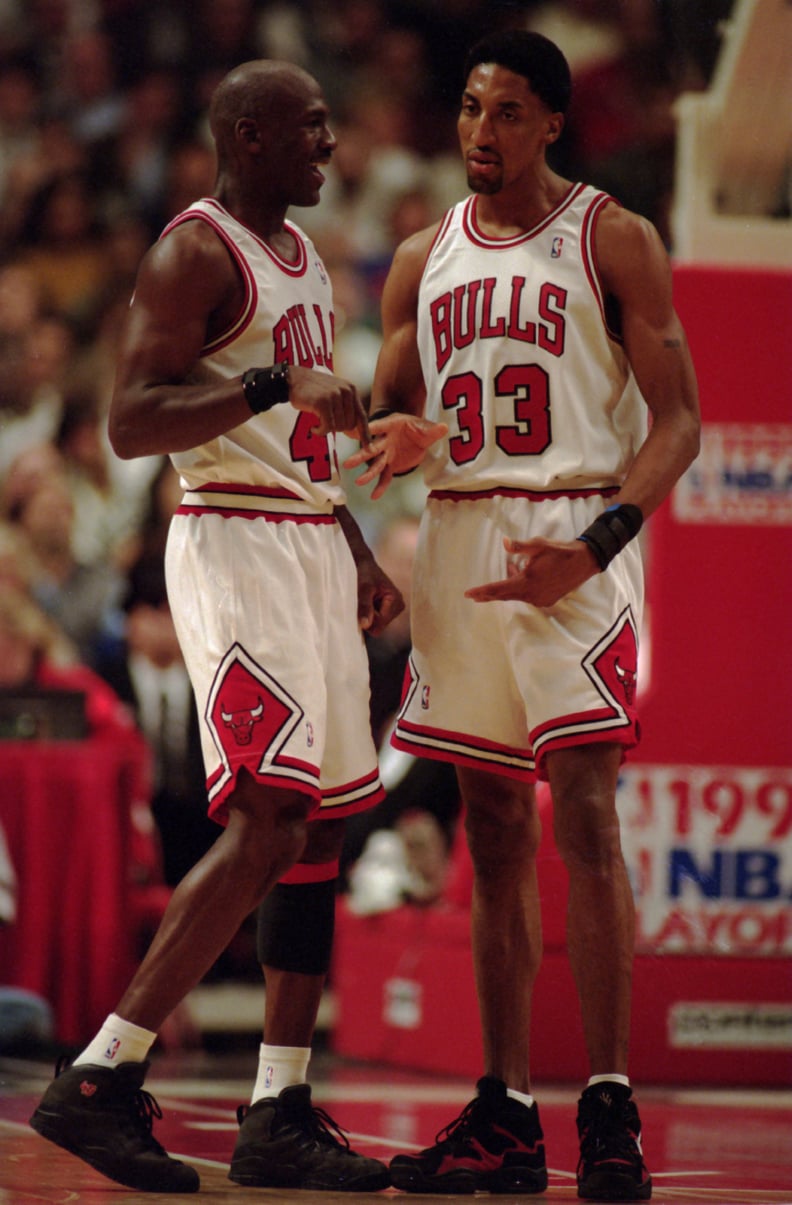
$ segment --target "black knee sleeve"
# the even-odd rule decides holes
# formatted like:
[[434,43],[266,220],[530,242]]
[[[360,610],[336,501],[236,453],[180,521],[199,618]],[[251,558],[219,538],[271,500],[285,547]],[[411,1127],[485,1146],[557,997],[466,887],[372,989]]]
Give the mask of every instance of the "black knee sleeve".
[[326,974],[329,968],[333,941],[335,913],[336,878],[320,882],[293,884],[278,883],[259,907],[257,915],[257,954],[261,964],[282,970],[310,975]]

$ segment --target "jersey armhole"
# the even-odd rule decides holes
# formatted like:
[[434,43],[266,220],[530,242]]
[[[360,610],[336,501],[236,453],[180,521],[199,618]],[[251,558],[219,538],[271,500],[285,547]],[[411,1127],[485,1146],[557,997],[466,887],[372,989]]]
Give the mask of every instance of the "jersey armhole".
[[199,210],[188,210],[170,222],[159,237],[164,237],[178,226],[194,220],[201,221],[211,228],[223,244],[240,275],[244,294],[241,306],[235,319],[225,330],[203,345],[200,354],[202,358],[223,348],[240,336],[252,320],[257,305],[258,293],[254,275],[246,259],[238,247],[219,223],[208,214]]
[[623,341],[619,321],[618,305],[605,291],[600,272],[596,251],[596,230],[599,219],[606,206],[610,204],[621,205],[616,199],[605,193],[597,193],[583,217],[581,241],[581,251],[585,273],[598,304],[604,327],[609,338],[621,345]]

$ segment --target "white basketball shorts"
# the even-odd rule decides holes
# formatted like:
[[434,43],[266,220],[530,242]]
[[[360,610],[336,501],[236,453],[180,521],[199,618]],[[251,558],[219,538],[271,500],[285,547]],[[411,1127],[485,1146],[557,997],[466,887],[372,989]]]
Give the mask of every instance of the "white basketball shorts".
[[228,514],[216,506],[181,508],[172,519],[166,554],[168,593],[176,629],[197,701],[211,815],[222,824],[227,818],[226,803],[241,765],[263,783],[310,794],[318,802],[312,818],[347,816],[377,803],[383,796],[370,726],[368,661],[357,621],[357,573],[346,538],[332,514],[300,513],[296,504],[292,515]]
[[639,739],[635,702],[639,635],[643,602],[643,575],[639,545],[634,540],[600,573],[550,609],[515,602],[475,602],[464,597],[466,588],[508,577],[504,537],[521,540],[536,537],[572,540],[604,510],[608,500],[597,494],[542,499],[502,496],[469,499],[428,497],[413,571],[412,604],[413,649],[393,743],[399,749],[529,781],[546,777],[543,760],[549,750],[595,742],[615,742],[631,748]]

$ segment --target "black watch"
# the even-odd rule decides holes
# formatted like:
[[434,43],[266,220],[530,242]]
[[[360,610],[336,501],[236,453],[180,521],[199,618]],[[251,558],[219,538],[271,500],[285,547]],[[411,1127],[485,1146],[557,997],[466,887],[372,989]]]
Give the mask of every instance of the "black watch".
[[258,414],[268,411],[275,405],[288,402],[290,389],[289,385],[288,362],[284,361],[276,365],[266,368],[251,368],[242,375],[242,386],[245,397],[252,412]]

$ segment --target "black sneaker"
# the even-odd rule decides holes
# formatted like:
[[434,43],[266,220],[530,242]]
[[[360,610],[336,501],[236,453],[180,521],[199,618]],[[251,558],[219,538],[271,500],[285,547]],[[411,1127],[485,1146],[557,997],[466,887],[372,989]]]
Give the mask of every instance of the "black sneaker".
[[56,1075],[30,1120],[31,1126],[42,1136],[80,1158],[101,1173],[120,1184],[146,1192],[197,1193],[200,1184],[197,1172],[191,1167],[169,1156],[153,1135],[153,1119],[163,1116],[157,1102],[142,1086],[149,1063],[125,1063],[110,1069],[90,1064],[67,1067],[61,1060],[56,1069]]
[[618,1083],[603,1082],[585,1089],[578,1104],[577,1125],[580,1143],[580,1157],[577,1170],[578,1198],[599,1201],[629,1201],[650,1199],[652,1191],[651,1178],[643,1161],[640,1142],[641,1126],[638,1110],[632,1099],[631,1089]]
[[471,1194],[477,1191],[500,1193],[540,1193],[548,1187],[542,1131],[536,1103],[529,1108],[507,1096],[506,1085],[494,1077],[484,1076],[477,1083],[477,1095],[454,1121],[438,1133],[435,1145],[415,1155],[398,1155],[390,1163],[392,1184],[402,1191],[420,1193]]
[[240,1129],[229,1172],[229,1179],[242,1185],[262,1187],[285,1187],[301,1189],[372,1192],[390,1186],[390,1175],[385,1164],[352,1151],[343,1132],[326,1112],[312,1105],[310,1084],[302,1084],[284,1088],[277,1097],[267,1097],[250,1106],[241,1105],[237,1111]]

